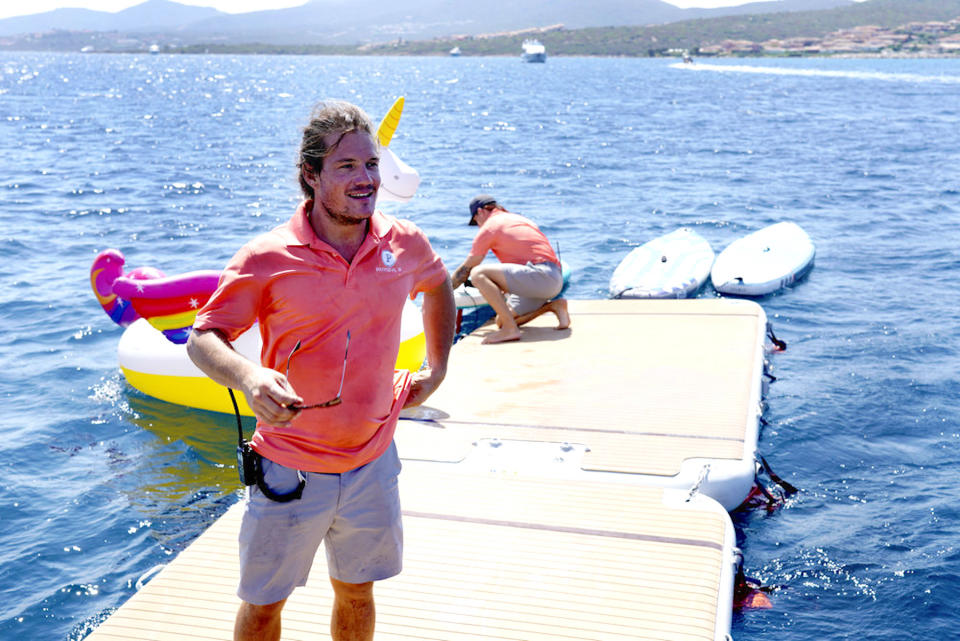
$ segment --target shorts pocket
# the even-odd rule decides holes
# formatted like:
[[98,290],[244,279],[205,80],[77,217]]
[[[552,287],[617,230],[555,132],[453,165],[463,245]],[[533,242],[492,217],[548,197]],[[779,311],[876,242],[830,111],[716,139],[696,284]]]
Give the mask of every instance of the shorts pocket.
[[286,494],[296,489],[300,481],[299,475],[297,470],[282,465],[265,458],[261,458],[261,467],[265,486],[273,492],[277,494]]

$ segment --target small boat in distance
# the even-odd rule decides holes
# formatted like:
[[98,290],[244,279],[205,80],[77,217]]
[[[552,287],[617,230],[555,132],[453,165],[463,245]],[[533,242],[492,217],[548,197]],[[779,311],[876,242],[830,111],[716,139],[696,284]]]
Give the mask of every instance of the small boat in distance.
[[462,52],[459,46],[455,46],[449,51],[449,55],[453,57],[456,57],[461,56]]
[[525,62],[537,62],[542,63],[546,61],[546,55],[545,46],[537,40],[533,39],[523,40],[522,47],[522,52],[521,59]]

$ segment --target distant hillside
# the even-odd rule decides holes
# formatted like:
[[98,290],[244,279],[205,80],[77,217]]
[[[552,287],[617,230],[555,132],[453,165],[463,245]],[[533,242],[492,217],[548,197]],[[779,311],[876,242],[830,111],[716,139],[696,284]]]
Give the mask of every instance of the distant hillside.
[[[875,25],[891,29],[915,21],[945,21],[960,17],[960,0],[871,0],[850,6],[828,10],[755,14],[683,21],[666,24],[640,27],[607,27],[549,31],[538,35],[538,39],[545,44],[550,55],[585,55],[644,56],[661,54],[672,49],[694,49],[725,40],[747,40],[756,42],[806,36],[821,37],[835,31],[865,25]],[[452,46],[459,46],[464,55],[518,55],[523,36],[506,36],[497,38],[441,39],[366,48],[368,53],[425,55],[446,53]]]
[[770,0],[717,9],[682,9],[661,0],[544,0],[486,0],[479,2],[440,0],[408,0],[398,3],[393,0],[370,0],[359,13],[353,0],[313,0],[304,6],[276,11],[222,16],[185,28],[189,33],[216,33],[224,40],[232,42],[253,41],[281,44],[356,44],[425,39],[463,35],[474,36],[522,29],[540,25],[562,24],[569,29],[592,27],[663,24],[683,20],[741,14],[830,8],[853,5],[853,0]]
[[[466,5],[454,12],[452,0],[407,0],[400,9],[394,0],[372,0],[361,15],[350,0],[313,0],[302,7],[229,16],[211,9],[189,7],[165,0],[152,0],[114,15],[80,10],[60,10],[32,17],[68,15],[76,27],[90,23],[90,14],[111,16],[110,25],[149,23],[149,27],[86,31],[60,30],[0,39],[0,49],[140,51],[157,42],[166,51],[189,52],[409,55],[445,55],[455,45],[466,55],[518,55],[522,39],[535,35],[546,45],[549,55],[645,56],[674,54],[683,49],[698,53],[755,53],[761,50],[750,43],[792,39],[811,40],[800,44],[786,43],[779,47],[782,55],[835,51],[850,38],[834,35],[826,47],[815,41],[839,30],[870,25],[892,29],[911,22],[946,21],[960,17],[960,0],[870,0],[858,4],[848,0],[791,0],[760,2],[717,10],[682,10],[659,0],[593,0],[589,5],[581,0],[489,0],[485,5]],[[852,50],[875,50],[877,46],[909,48],[915,53],[952,53],[952,41],[935,51],[931,43],[939,38],[920,32],[916,37],[874,33],[874,41],[856,42]],[[570,27],[591,20],[595,23],[618,21],[618,25]],[[445,35],[413,37],[409,34],[436,33]],[[697,18],[669,21],[671,15]],[[367,26],[367,38],[360,38],[360,27]],[[555,25],[539,32],[536,25]],[[800,11],[796,8],[834,7]]]
[[177,31],[184,26],[220,16],[228,15],[211,8],[185,5],[167,0],[150,0],[118,12],[107,12],[73,8],[63,8],[43,13],[14,17],[0,20],[0,35],[11,35],[55,30],[76,31],[118,31],[131,32],[146,31],[155,32],[164,30]]
[[168,0],[148,0],[141,4],[116,13],[69,9],[0,20],[0,36],[46,32],[50,30],[116,32],[121,36],[148,35],[157,40],[182,44],[200,43],[341,44],[351,45],[465,35],[472,36],[517,30],[539,25],[562,24],[569,29],[596,27],[663,24],[683,20],[733,15],[831,8],[851,5],[854,0],[770,0],[719,9],[681,9],[661,0],[489,0],[479,2],[440,0],[366,0],[361,12],[353,0],[312,0],[301,7],[228,15],[212,9],[182,5]]

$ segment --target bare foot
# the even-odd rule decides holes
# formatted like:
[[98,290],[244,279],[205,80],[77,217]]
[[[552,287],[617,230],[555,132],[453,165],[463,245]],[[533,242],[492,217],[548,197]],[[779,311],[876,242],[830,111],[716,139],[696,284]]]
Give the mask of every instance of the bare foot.
[[[498,328],[503,328],[503,321],[499,315],[495,315],[495,322]],[[516,322],[518,315],[514,309],[508,305],[507,307]]]
[[482,344],[492,344],[519,340],[521,336],[521,333],[519,329],[502,329],[498,331],[490,334],[482,340]]
[[515,316],[514,320],[518,326],[523,325],[537,318],[548,311],[552,311],[553,307],[552,308],[553,301],[545,303],[538,308],[530,312],[521,315]]
[[570,317],[568,311],[566,299],[559,298],[548,303],[550,310],[557,316],[558,322],[557,330],[568,329],[570,325]]

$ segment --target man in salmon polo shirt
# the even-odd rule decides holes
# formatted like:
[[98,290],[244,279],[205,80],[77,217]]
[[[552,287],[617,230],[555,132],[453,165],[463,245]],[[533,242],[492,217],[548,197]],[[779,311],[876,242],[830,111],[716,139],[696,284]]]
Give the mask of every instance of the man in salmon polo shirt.
[[[233,631],[235,640],[279,640],[282,608],[295,587],[305,585],[315,552],[324,544],[334,596],[330,635],[337,641],[373,639],[375,618],[373,582],[396,575],[401,570],[402,538],[397,481],[400,463],[392,440],[400,408],[422,403],[443,380],[454,332],[455,308],[448,272],[417,226],[374,210],[379,184],[379,147],[371,120],[361,109],[349,103],[333,102],[318,105],[303,133],[299,157],[300,182],[305,198],[289,221],[243,245],[224,270],[217,290],[198,314],[187,348],[191,359],[216,382],[241,391],[258,419],[251,445],[259,457],[258,482],[248,488],[240,535],[240,606]],[[393,371],[400,343],[401,312],[407,297],[421,292],[428,363],[418,372]],[[228,343],[257,322],[263,343],[260,363],[248,361]]]
[[[547,312],[555,314],[558,320],[557,329],[566,329],[570,324],[566,299],[556,298],[563,286],[561,263],[546,237],[532,221],[520,215],[507,211],[490,195],[480,194],[469,202],[470,224],[480,226],[467,258],[452,274],[452,285],[457,287],[469,279],[495,311],[499,330],[485,337],[483,343],[497,343],[518,340],[521,336],[520,326]],[[499,264],[480,264],[491,249],[499,260]]]

